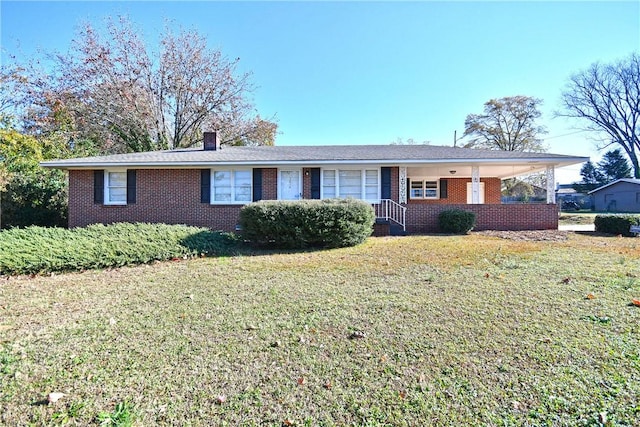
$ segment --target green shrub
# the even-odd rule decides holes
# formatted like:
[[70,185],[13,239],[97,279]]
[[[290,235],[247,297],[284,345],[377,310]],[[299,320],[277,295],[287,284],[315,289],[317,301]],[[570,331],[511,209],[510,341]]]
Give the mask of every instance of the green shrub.
[[476,217],[475,213],[458,209],[451,209],[449,210],[445,210],[440,213],[438,218],[440,230],[446,233],[464,234],[469,232],[475,225],[476,221]]
[[343,247],[352,246],[362,243],[372,232],[375,215],[372,207],[364,201],[349,199],[329,199],[325,200],[283,201],[261,201],[244,206],[240,213],[240,223],[243,238],[254,245],[283,248],[332,247]]
[[640,225],[640,215],[618,214],[613,215],[597,215],[594,220],[595,230],[599,232],[630,237],[635,235],[629,232],[631,225]]
[[64,271],[73,271],[147,263],[157,260],[166,260],[207,255],[220,255],[230,252],[235,242],[231,235],[202,228],[179,225],[118,223],[111,225],[96,224],[83,228],[70,229],[37,227],[17,228],[0,231],[0,274],[7,275],[42,273]]

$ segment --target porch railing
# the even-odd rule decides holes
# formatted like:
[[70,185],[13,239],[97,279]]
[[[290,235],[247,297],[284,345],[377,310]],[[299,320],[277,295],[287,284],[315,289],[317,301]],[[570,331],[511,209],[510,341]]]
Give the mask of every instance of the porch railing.
[[405,225],[406,223],[406,207],[399,204],[392,200],[388,199],[381,199],[379,203],[375,203],[372,205],[374,209],[375,213],[377,219],[381,219],[399,224],[403,229],[403,231],[406,231]]

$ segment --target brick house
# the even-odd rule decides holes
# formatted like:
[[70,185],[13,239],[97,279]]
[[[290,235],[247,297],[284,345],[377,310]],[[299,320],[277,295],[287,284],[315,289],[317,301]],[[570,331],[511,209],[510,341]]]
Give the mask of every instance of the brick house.
[[[96,223],[131,222],[151,222],[194,225],[229,231],[235,231],[240,208],[247,203],[259,200],[288,200],[351,197],[372,202],[378,218],[377,233],[382,235],[394,230],[416,233],[437,232],[437,217],[440,211],[454,207],[476,212],[477,218],[476,229],[519,230],[558,228],[558,214],[554,190],[554,168],[584,162],[588,158],[544,153],[509,152],[425,145],[283,146],[237,147],[219,146],[215,133],[205,133],[204,148],[180,149],[155,152],[145,152],[49,161],[41,163],[44,167],[66,169],[69,174],[69,228]],[[547,204],[501,204],[501,179],[545,170],[547,177]]]

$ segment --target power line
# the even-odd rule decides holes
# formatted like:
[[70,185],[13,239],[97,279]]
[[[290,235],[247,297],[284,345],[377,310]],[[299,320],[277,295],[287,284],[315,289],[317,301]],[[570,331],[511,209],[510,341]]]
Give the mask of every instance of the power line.
[[567,136],[574,135],[580,133],[587,132],[587,130],[580,130],[578,131],[577,131],[565,134],[544,138],[544,140],[553,139]]

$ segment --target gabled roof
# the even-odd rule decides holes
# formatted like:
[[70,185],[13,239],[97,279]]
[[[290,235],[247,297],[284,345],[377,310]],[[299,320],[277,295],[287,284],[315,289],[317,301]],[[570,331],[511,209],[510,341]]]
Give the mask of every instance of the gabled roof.
[[211,167],[227,165],[264,166],[291,165],[322,165],[348,163],[348,164],[409,165],[436,163],[487,164],[546,164],[560,167],[587,161],[589,158],[555,154],[473,149],[443,146],[425,145],[327,145],[323,146],[224,146],[218,150],[206,150],[196,148],[134,153],[48,161],[40,163],[45,167],[65,169],[85,169],[126,167],[133,168],[188,168]]
[[589,192],[588,194],[592,194],[596,192],[600,191],[606,188],[614,185],[621,182],[626,182],[628,183],[640,185],[640,179],[626,178],[622,178],[617,180],[597,188]]

